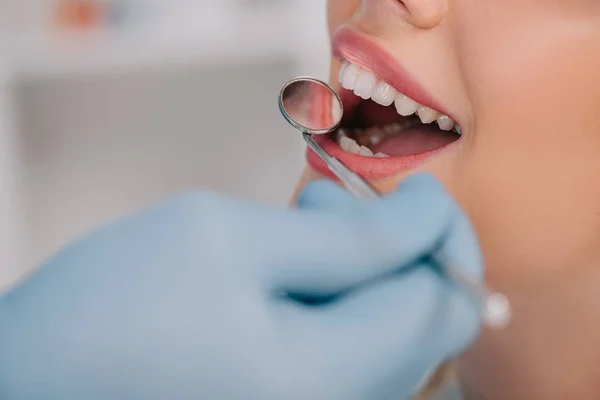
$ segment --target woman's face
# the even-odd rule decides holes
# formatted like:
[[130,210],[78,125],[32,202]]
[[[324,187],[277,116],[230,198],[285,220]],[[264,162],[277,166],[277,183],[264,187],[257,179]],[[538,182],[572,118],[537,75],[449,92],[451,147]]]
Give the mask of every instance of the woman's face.
[[[342,75],[346,87],[386,105],[401,93],[452,118],[459,125],[463,135],[440,130],[436,122],[427,128],[422,125],[370,132],[380,137],[356,139],[368,147],[396,157],[361,157],[349,155],[332,143],[327,144],[341,159],[372,181],[382,191],[392,191],[407,174],[428,170],[438,177],[469,213],[477,229],[486,261],[489,281],[510,296],[515,306],[515,324],[501,333],[485,332],[479,342],[461,359],[461,375],[465,390],[477,399],[551,399],[600,398],[600,385],[597,381],[600,323],[596,305],[600,295],[600,0],[328,0],[328,18],[333,50],[330,84],[341,92],[351,118],[345,122],[349,138],[362,135],[355,129],[388,124],[399,118],[394,103],[387,107],[357,101],[357,96],[341,89],[338,77],[342,58],[352,62]],[[309,154],[309,164],[299,186],[324,176],[322,166]],[[414,102],[398,100],[401,112],[410,113]],[[424,108],[420,112],[426,121],[439,116]],[[449,119],[442,116],[440,125],[449,130]],[[360,69],[374,72],[380,85]],[[346,150],[358,150],[345,138]]]

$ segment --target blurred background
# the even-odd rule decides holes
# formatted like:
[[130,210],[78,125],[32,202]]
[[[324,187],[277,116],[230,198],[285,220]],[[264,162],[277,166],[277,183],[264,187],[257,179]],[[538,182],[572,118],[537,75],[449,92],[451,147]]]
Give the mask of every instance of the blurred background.
[[188,189],[209,188],[263,203],[286,205],[303,166],[304,148],[300,136],[280,118],[276,98],[283,82],[300,74],[327,78],[329,58],[325,21],[325,0],[2,0],[0,4],[0,286],[8,285],[78,235],[94,227]]

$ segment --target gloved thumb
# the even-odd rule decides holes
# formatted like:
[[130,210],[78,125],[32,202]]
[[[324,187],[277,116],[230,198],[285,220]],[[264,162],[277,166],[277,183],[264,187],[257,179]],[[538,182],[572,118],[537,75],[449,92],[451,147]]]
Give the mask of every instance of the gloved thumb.
[[303,210],[316,210],[320,209],[327,210],[343,210],[347,207],[356,205],[360,203],[360,199],[358,199],[346,190],[334,182],[327,180],[316,180],[308,183],[299,194],[296,200],[296,207]]
[[[404,267],[427,255],[440,246],[443,236],[454,222],[458,207],[439,182],[430,175],[422,174],[407,179],[395,193],[373,202],[363,202],[341,210],[301,210],[286,227],[286,235],[267,232],[271,262],[266,272],[268,284],[275,290],[306,296],[328,296],[343,292],[383,275],[400,270]],[[279,225],[273,224],[275,230]]]

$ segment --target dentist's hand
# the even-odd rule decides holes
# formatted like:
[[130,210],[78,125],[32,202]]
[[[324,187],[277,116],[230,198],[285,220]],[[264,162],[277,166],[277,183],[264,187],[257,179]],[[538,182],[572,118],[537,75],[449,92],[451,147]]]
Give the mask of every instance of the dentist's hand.
[[439,274],[429,256],[434,250],[480,280],[482,268],[477,241],[465,215],[434,179],[422,174],[407,181],[393,194],[373,203],[360,203],[332,183],[318,182],[308,186],[299,199],[297,211],[252,205],[211,194],[186,195],[152,210],[104,228],[71,245],[0,301],[0,397],[4,400],[86,400],[213,399],[217,400],[258,399],[369,400],[408,398],[424,373],[438,362],[458,354],[478,335],[480,319],[469,297]]

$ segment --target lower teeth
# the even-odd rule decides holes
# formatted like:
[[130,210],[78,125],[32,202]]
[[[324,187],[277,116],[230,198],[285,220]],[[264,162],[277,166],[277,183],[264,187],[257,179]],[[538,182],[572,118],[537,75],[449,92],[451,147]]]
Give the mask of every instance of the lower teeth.
[[373,153],[366,145],[362,145],[358,143],[355,139],[349,137],[347,133],[344,129],[339,129],[336,133],[336,141],[341,148],[346,152],[359,155],[370,157],[376,157],[381,158],[388,157],[388,155],[384,153]]
[[[369,147],[377,145],[385,138],[399,133],[405,129],[422,124],[418,119],[410,120],[410,119],[401,123],[394,123],[382,127],[376,126],[365,129],[358,129],[352,130],[351,136],[346,129],[340,128],[335,134],[334,138],[337,144],[346,152],[363,156],[383,158],[390,156],[380,152],[374,154]],[[451,130],[460,136],[462,133],[461,128],[457,125]]]

